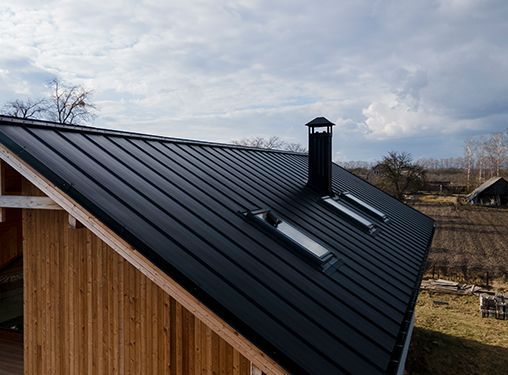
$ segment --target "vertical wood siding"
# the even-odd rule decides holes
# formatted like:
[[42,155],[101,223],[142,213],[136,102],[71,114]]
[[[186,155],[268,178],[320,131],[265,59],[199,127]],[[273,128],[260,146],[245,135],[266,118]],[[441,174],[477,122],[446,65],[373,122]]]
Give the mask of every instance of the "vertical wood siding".
[[25,374],[250,374],[250,362],[152,282],[128,263],[87,229],[69,229],[66,215],[63,211],[23,210],[25,294]]

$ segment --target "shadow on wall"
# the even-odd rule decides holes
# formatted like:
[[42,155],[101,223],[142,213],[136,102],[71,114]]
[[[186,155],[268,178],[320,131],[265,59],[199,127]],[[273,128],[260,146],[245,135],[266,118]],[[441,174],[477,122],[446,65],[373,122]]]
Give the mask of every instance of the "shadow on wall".
[[406,374],[410,375],[425,374],[431,374],[435,375],[446,374],[485,374],[494,375],[507,373],[508,363],[508,348],[484,344],[480,342],[457,337],[422,328],[416,327],[414,331],[410,351],[406,365]]

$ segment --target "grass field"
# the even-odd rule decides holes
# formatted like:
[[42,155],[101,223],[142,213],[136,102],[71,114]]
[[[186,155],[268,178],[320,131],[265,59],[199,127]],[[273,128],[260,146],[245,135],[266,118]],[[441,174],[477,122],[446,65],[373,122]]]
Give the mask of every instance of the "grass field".
[[[446,294],[431,294],[422,291],[417,302],[416,315],[416,323],[406,368],[408,374],[486,374],[495,375],[508,373],[508,320],[503,321],[492,318],[481,318],[479,311],[479,301],[477,296],[461,296]],[[436,305],[432,303],[436,300],[449,303],[447,305]]]

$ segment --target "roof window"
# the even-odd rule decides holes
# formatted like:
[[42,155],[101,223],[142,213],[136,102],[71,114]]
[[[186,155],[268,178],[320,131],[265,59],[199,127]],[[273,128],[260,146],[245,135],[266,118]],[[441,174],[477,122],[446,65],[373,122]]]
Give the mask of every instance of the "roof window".
[[375,208],[349,192],[344,192],[340,194],[340,196],[345,198],[357,206],[367,211],[385,222],[388,222],[388,218],[386,214]]
[[342,214],[347,217],[351,219],[357,224],[366,229],[369,233],[373,233],[376,229],[375,225],[370,221],[344,204],[344,203],[340,201],[335,197],[331,197],[327,196],[322,198],[323,201],[334,209]]
[[306,259],[319,266],[320,270],[327,274],[333,274],[344,262],[333,253],[326,248],[295,227],[286,222],[272,211],[268,209],[262,209],[242,213],[244,216],[251,219],[261,227],[272,233],[277,233],[279,238],[290,245],[289,249],[293,248],[295,254]]
[[314,256],[324,260],[330,253],[328,250],[302,232],[300,231],[277,216],[271,211],[267,210],[256,213],[252,213],[257,219],[270,226],[283,235],[301,247]]

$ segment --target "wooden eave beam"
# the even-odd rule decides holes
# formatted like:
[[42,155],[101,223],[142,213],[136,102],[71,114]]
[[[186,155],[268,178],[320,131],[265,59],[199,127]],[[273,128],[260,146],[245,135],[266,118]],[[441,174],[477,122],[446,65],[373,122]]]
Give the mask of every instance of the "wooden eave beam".
[[0,159],[2,159],[53,200],[73,217],[80,222],[104,242],[169,295],[206,325],[220,337],[231,345],[250,361],[258,369],[267,374],[281,375],[288,373],[281,366],[251,342],[234,329],[174,280],[148,260],[140,253],[71,198],[60,190],[16,155],[0,144]]
[[63,209],[56,203],[51,198],[42,196],[24,196],[4,195],[0,195],[0,209],[10,208],[33,209],[59,210]]

